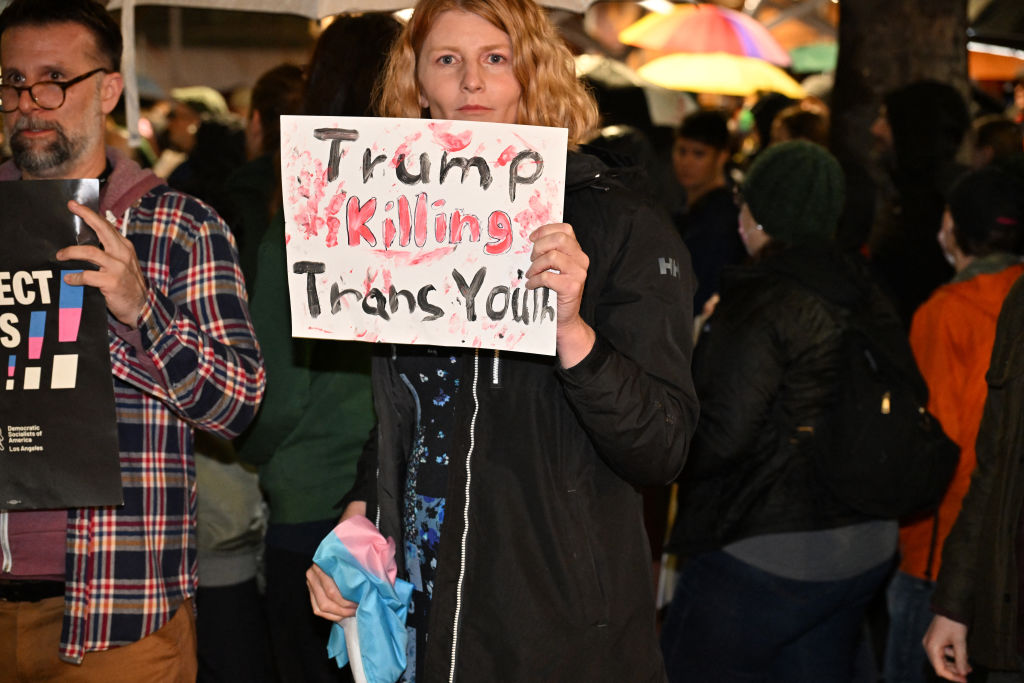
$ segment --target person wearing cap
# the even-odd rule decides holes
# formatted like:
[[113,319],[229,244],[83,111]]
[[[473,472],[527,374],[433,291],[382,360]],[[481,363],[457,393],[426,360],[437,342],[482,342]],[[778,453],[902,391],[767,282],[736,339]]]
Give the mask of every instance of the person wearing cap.
[[844,201],[844,179],[837,161],[822,147],[807,141],[790,141],[771,146],[758,157],[743,183],[738,227],[752,262],[723,271],[720,303],[704,326],[693,357],[693,374],[702,406],[691,454],[679,478],[679,506],[667,549],[686,559],[663,626],[662,646],[670,681],[733,681],[770,680],[792,683],[851,680],[865,606],[890,574],[897,545],[897,523],[868,518],[834,498],[815,477],[813,455],[820,447],[814,436],[827,431],[833,417],[829,409],[841,392],[843,308],[866,310],[875,327],[871,334],[909,363],[913,362],[896,310],[871,280],[860,257],[841,252],[832,241]]
[[927,658],[921,643],[932,617],[930,606],[944,543],[958,515],[976,464],[975,447],[987,393],[986,376],[996,334],[996,322],[1003,302],[1014,283],[1024,272],[1020,254],[1024,253],[1024,183],[1020,178],[992,166],[964,175],[951,190],[937,240],[956,272],[952,281],[936,290],[914,315],[910,336],[913,351],[929,390],[928,410],[938,419],[945,433],[961,447],[960,463],[935,515],[904,524],[900,532],[901,563],[887,590],[890,626],[885,662],[886,681],[926,682]]

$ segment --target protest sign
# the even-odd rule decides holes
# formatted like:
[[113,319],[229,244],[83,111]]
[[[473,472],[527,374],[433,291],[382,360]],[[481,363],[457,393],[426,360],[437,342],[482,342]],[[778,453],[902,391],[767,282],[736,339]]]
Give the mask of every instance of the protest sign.
[[380,118],[284,116],[281,123],[282,179],[293,336],[368,341],[494,348],[552,355],[555,350],[556,294],[546,289],[528,290],[525,285],[532,247],[529,235],[543,225],[562,221],[567,135],[566,129],[491,123]]
[[61,248],[76,244],[99,244],[93,230],[66,208],[69,198],[97,210],[99,184],[96,179],[0,182],[0,227],[6,247],[0,252],[0,350],[6,371],[0,377],[0,509],[61,508],[121,504],[122,498],[115,409],[110,362],[106,302],[96,288],[66,285],[63,274],[92,266],[82,263],[56,261],[55,254]]

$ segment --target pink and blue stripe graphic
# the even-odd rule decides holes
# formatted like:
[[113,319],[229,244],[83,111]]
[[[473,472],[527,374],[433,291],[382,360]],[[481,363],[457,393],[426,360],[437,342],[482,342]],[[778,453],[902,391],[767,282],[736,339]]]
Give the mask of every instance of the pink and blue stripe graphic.
[[80,273],[80,270],[61,271],[59,301],[59,333],[58,338],[59,342],[73,342],[77,340],[81,320],[84,291],[84,286],[74,286],[67,284],[64,280],[64,276],[71,273]]
[[10,355],[9,358],[7,372],[7,378],[13,378],[15,373],[16,365],[16,355]]
[[29,359],[38,360],[41,356],[41,354],[45,329],[46,311],[32,311],[30,318],[28,347],[29,351]]

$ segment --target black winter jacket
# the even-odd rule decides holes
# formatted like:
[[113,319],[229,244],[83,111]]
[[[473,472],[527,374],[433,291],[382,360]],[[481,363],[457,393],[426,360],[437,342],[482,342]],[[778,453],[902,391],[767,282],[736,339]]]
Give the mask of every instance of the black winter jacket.
[[830,495],[817,480],[813,457],[838,396],[843,332],[846,324],[840,309],[858,310],[874,322],[875,334],[903,363],[914,363],[895,310],[868,278],[866,266],[856,257],[843,255],[828,244],[786,248],[770,243],[757,263],[725,270],[720,303],[706,324],[694,355],[694,381],[701,400],[701,416],[691,453],[679,481],[678,508],[668,550],[685,555],[716,549],[736,540],[767,533],[834,528],[866,519]]
[[[671,482],[682,468],[699,411],[690,373],[693,280],[688,254],[666,217],[641,204],[608,176],[608,169],[591,156],[569,153],[564,216],[591,260],[580,314],[597,332],[597,344],[586,358],[568,371],[559,367],[556,357],[479,350],[470,354],[454,408],[459,431],[453,438],[445,514],[429,622],[429,649],[417,681],[494,681],[661,681],[665,676],[656,636],[650,556],[637,487]],[[345,499],[368,501],[368,513],[385,536],[402,539],[403,472],[412,441],[415,416],[413,400],[387,356],[375,359],[373,387],[379,428],[361,463],[360,483]],[[405,561],[399,552],[400,575]]]

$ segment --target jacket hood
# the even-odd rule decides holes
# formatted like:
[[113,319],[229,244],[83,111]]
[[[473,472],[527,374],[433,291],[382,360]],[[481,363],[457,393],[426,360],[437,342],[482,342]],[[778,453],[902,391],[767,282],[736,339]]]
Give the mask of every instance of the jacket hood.
[[[142,169],[136,162],[130,160],[119,152],[111,148],[107,148],[107,158],[113,169],[101,194],[100,203],[100,213],[104,214],[109,210],[116,216],[120,216],[136,201],[152,189],[161,185],[164,181],[150,171]],[[22,176],[20,171],[11,160],[0,165],[0,181],[20,180]]]
[[576,191],[585,187],[597,185],[602,176],[608,172],[609,168],[604,162],[592,155],[573,151],[568,151],[566,162],[566,192]]
[[145,194],[165,182],[149,170],[143,169],[136,163],[112,148],[107,148],[107,159],[114,168],[101,195],[100,204],[101,213],[108,211],[112,212],[115,216],[120,216],[133,204]]

